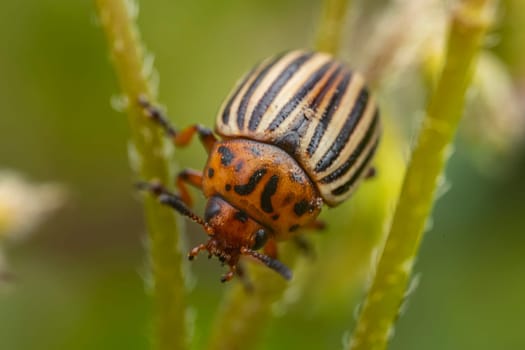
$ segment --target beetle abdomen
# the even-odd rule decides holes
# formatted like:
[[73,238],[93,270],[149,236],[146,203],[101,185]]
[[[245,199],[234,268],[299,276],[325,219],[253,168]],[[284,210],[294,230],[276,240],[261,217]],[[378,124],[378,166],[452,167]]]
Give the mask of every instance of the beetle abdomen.
[[216,129],[217,133],[226,137],[240,137],[253,139],[278,146],[294,157],[307,173],[316,185],[323,199],[328,205],[335,206],[348,198],[357,184],[366,174],[378,144],[380,132],[380,125],[378,109],[374,100],[365,86],[363,76],[349,70],[345,65],[327,54],[302,51],[292,51],[263,61],[244,77],[224,103],[217,116]]

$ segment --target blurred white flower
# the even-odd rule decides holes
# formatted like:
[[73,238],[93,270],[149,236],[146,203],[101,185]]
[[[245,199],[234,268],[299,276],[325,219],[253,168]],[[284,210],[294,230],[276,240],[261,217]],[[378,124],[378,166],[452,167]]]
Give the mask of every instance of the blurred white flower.
[[468,107],[463,129],[464,133],[484,154],[488,155],[487,160],[492,162],[494,158],[498,159],[503,155],[512,154],[512,151],[522,146],[525,135],[525,112],[511,78],[504,64],[494,55],[488,52],[484,52],[479,59],[473,82],[473,96]]
[[[387,6],[371,20],[369,15],[363,16],[363,22],[358,20],[355,24],[353,37],[350,44],[350,48],[353,65],[359,68],[373,85],[378,85],[384,80],[394,84],[399,84],[399,80],[404,80],[406,70],[418,66],[421,59],[421,53],[431,41],[434,44],[443,45],[446,27],[450,7],[439,0],[397,0],[392,2]],[[371,38],[374,40],[363,40],[363,38]]]
[[[387,110],[406,126],[410,138],[414,132],[414,128],[426,107],[431,92],[440,74],[444,59],[446,32],[451,12],[456,11],[457,1],[427,0],[393,0],[373,17],[367,16],[357,19],[350,49],[354,65],[364,72],[371,84],[376,86],[383,110]],[[525,142],[525,105],[504,63],[488,50],[482,50],[467,98],[467,107],[460,131],[468,143],[470,155],[483,170],[504,172]],[[494,159],[507,161],[503,166],[493,167]],[[494,45],[494,35],[491,42],[485,42],[487,46]],[[374,38],[366,41],[362,38]]]
[[18,241],[26,236],[33,231],[50,214],[64,204],[66,197],[65,190],[63,186],[51,183],[43,184],[34,184],[27,181],[18,173],[4,170],[0,172],[0,242],[11,241]]

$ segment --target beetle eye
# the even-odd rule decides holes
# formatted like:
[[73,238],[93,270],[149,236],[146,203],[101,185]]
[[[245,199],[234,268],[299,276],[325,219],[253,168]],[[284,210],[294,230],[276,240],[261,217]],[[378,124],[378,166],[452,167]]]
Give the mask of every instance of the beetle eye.
[[268,238],[268,236],[267,232],[263,229],[259,229],[255,234],[254,244],[252,248],[253,250],[257,250],[263,247],[266,242]]

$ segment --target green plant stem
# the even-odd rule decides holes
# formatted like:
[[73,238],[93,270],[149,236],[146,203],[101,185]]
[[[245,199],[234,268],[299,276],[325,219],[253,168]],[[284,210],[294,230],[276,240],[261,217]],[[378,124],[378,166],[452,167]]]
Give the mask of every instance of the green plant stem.
[[461,2],[452,14],[450,25],[445,62],[435,90],[429,102],[417,144],[411,158],[385,246],[377,267],[374,279],[365,301],[349,348],[353,350],[362,349],[382,349],[386,347],[401,305],[405,297],[408,283],[414,262],[424,232],[426,219],[430,214],[437,186],[449,154],[449,149],[462,113],[466,91],[470,83],[477,56],[482,44],[485,33],[491,22],[494,2],[487,0],[467,0]]
[[[122,91],[128,102],[127,109],[132,140],[135,150],[140,178],[147,180],[155,178],[165,183],[169,183],[169,173],[161,135],[153,123],[149,122],[136,102],[139,95],[145,95],[153,102],[153,89],[145,72],[144,61],[144,52],[140,42],[138,30],[130,13],[130,2],[123,0],[95,0],[100,20],[106,35],[114,65]],[[150,241],[150,255],[153,281],[154,313],[154,349],[173,349],[182,350],[187,348],[187,337],[185,317],[184,284],[178,231],[174,215],[168,210],[160,206],[154,198],[147,195],[144,202],[146,219]]]
[[[253,292],[248,291],[241,283],[236,283],[228,293],[222,305],[215,322],[209,342],[208,350],[230,350],[253,349],[259,343],[261,334],[266,328],[267,323],[272,316],[272,307],[275,302],[281,299],[283,293],[289,285],[283,278],[264,266],[249,262],[249,276],[253,283]],[[289,266],[293,267],[292,262],[296,260],[297,252],[292,249],[281,249],[279,258]]]
[[342,30],[345,22],[345,18],[350,0],[324,0],[323,8],[316,40],[316,44],[315,46],[318,51],[326,52],[335,55],[338,53],[340,45]]

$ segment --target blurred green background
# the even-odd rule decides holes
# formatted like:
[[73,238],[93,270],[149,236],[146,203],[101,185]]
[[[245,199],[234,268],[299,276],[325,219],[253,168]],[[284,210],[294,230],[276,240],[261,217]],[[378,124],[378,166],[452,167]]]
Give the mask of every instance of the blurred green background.
[[[14,169],[39,182],[59,182],[68,187],[68,204],[44,223],[26,242],[6,249],[11,271],[16,277],[10,292],[0,294],[0,349],[148,349],[150,304],[145,295],[146,264],[142,212],[138,198],[131,187],[135,179],[128,165],[128,134],[126,117],[112,108],[109,100],[119,92],[108,56],[105,39],[90,1],[29,0],[3,2],[0,17],[0,169]],[[420,276],[419,286],[410,298],[407,312],[400,318],[390,349],[525,349],[525,164],[523,157],[516,156],[501,176],[490,176],[473,162],[469,148],[460,138],[446,175],[453,188],[438,202],[433,217],[433,227],[424,240],[415,270]],[[215,1],[211,0],[141,1],[139,23],[147,48],[155,54],[155,64],[160,76],[160,99],[182,126],[196,121],[210,126],[221,101],[241,74],[262,58],[284,49],[311,46],[321,6],[318,0],[291,0]],[[345,305],[334,305],[323,313],[304,302],[290,307],[289,312],[273,321],[264,337],[264,348],[339,349],[354,320],[352,313],[363,287],[351,292]],[[499,41],[493,49],[508,64],[515,83],[525,86],[525,55],[523,51],[523,23],[525,12],[523,1],[504,1],[496,31]],[[196,320],[195,333],[197,346],[203,343],[223,292],[227,287],[218,282],[220,270],[216,263],[201,259],[192,264],[195,286],[190,295]],[[199,145],[176,153],[179,165],[200,169],[206,156]],[[337,235],[338,218],[344,217],[344,208],[331,209],[329,235]],[[193,227],[191,242],[202,240],[203,233]],[[495,159],[491,166],[497,168],[509,163]],[[203,210],[201,199],[196,210]]]

